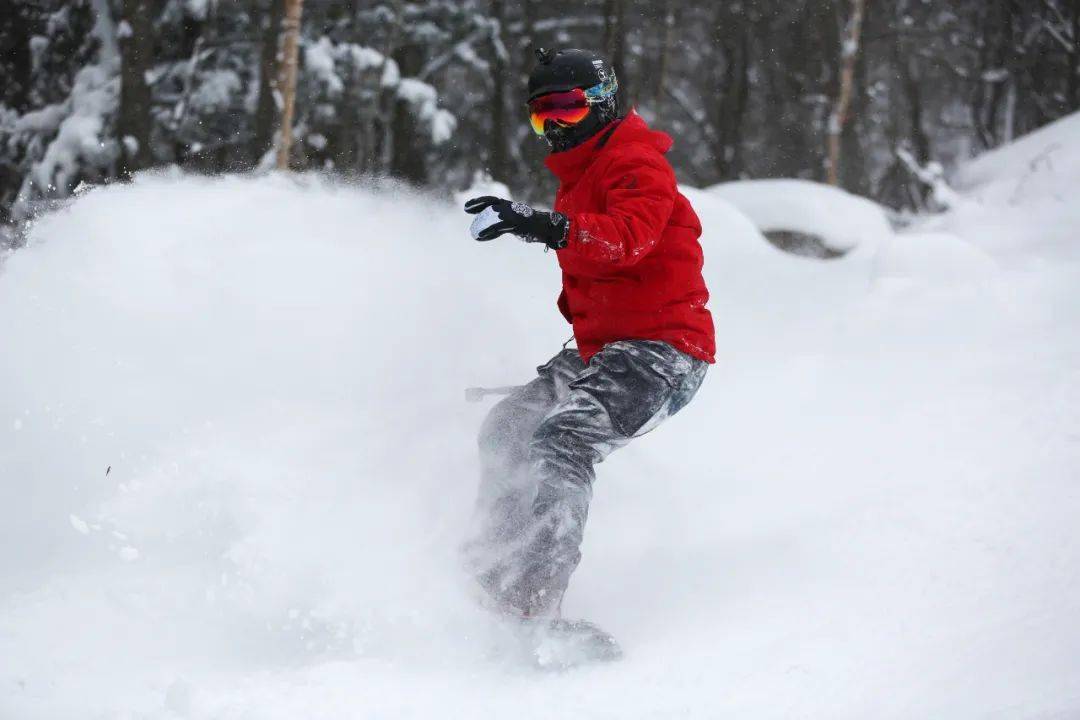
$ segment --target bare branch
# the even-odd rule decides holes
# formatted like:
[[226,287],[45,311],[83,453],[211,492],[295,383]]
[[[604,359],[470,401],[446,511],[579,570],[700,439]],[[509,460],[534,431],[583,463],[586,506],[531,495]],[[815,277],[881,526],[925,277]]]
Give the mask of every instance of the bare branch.
[[416,77],[420,80],[425,80],[433,74],[444,67],[456,56],[460,57],[459,53],[462,46],[466,46],[471,47],[476,41],[490,36],[492,30],[490,26],[486,25],[474,31],[461,41],[453,45],[450,49],[429,61],[421,70]]
[[1066,26],[1070,25],[1070,22],[1052,0],[1041,0],[1042,4],[1053,13],[1062,24]]
[[717,138],[715,128],[709,123],[706,113],[702,112],[695,112],[687,98],[677,89],[670,87],[665,87],[664,90],[666,95],[671,98],[687,117],[690,121],[696,125],[706,140],[715,150],[719,145],[719,139]]

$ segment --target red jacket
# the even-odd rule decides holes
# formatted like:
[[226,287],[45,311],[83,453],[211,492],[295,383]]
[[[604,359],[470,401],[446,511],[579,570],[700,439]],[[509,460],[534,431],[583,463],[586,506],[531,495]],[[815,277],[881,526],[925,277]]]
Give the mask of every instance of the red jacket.
[[669,135],[651,130],[637,113],[632,112],[578,147],[548,156],[545,164],[561,180],[554,208],[570,218],[568,245],[556,253],[563,273],[563,289],[557,305],[572,326],[582,359],[586,362],[607,343],[630,339],[660,340],[704,361],[714,362],[715,345],[713,320],[706,306],[708,294],[702,275],[703,255],[699,242],[701,224],[687,199],[677,191],[675,174],[664,156],[673,143]]

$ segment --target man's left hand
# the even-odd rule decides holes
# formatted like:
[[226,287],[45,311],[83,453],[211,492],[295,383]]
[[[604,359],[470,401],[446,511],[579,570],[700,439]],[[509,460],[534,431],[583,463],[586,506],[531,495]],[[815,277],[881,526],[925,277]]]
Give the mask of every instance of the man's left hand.
[[528,205],[491,196],[485,196],[466,201],[464,208],[467,213],[478,214],[490,207],[499,215],[499,221],[482,230],[475,238],[480,241],[488,241],[508,233],[515,234],[527,242],[540,242],[553,249],[560,249],[566,246],[569,222],[566,216],[560,213],[535,210]]

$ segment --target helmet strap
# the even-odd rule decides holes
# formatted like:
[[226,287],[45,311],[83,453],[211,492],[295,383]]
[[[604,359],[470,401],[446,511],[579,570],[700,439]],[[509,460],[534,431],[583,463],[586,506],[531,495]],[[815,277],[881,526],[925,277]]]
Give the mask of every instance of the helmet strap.
[[564,152],[585,143],[618,117],[618,107],[615,97],[609,100],[592,106],[587,117],[578,124],[567,127],[554,127],[544,132],[544,137],[551,147],[552,153]]

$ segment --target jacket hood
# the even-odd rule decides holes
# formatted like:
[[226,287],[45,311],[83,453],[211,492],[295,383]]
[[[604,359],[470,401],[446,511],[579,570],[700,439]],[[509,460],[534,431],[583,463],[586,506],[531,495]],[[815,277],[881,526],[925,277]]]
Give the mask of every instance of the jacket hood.
[[673,144],[672,138],[666,133],[650,129],[645,121],[634,109],[623,118],[612,122],[593,137],[584,143],[567,151],[550,154],[545,161],[545,166],[562,182],[572,182],[578,178],[598,155],[611,149],[630,144],[641,144],[661,153],[669,152]]

